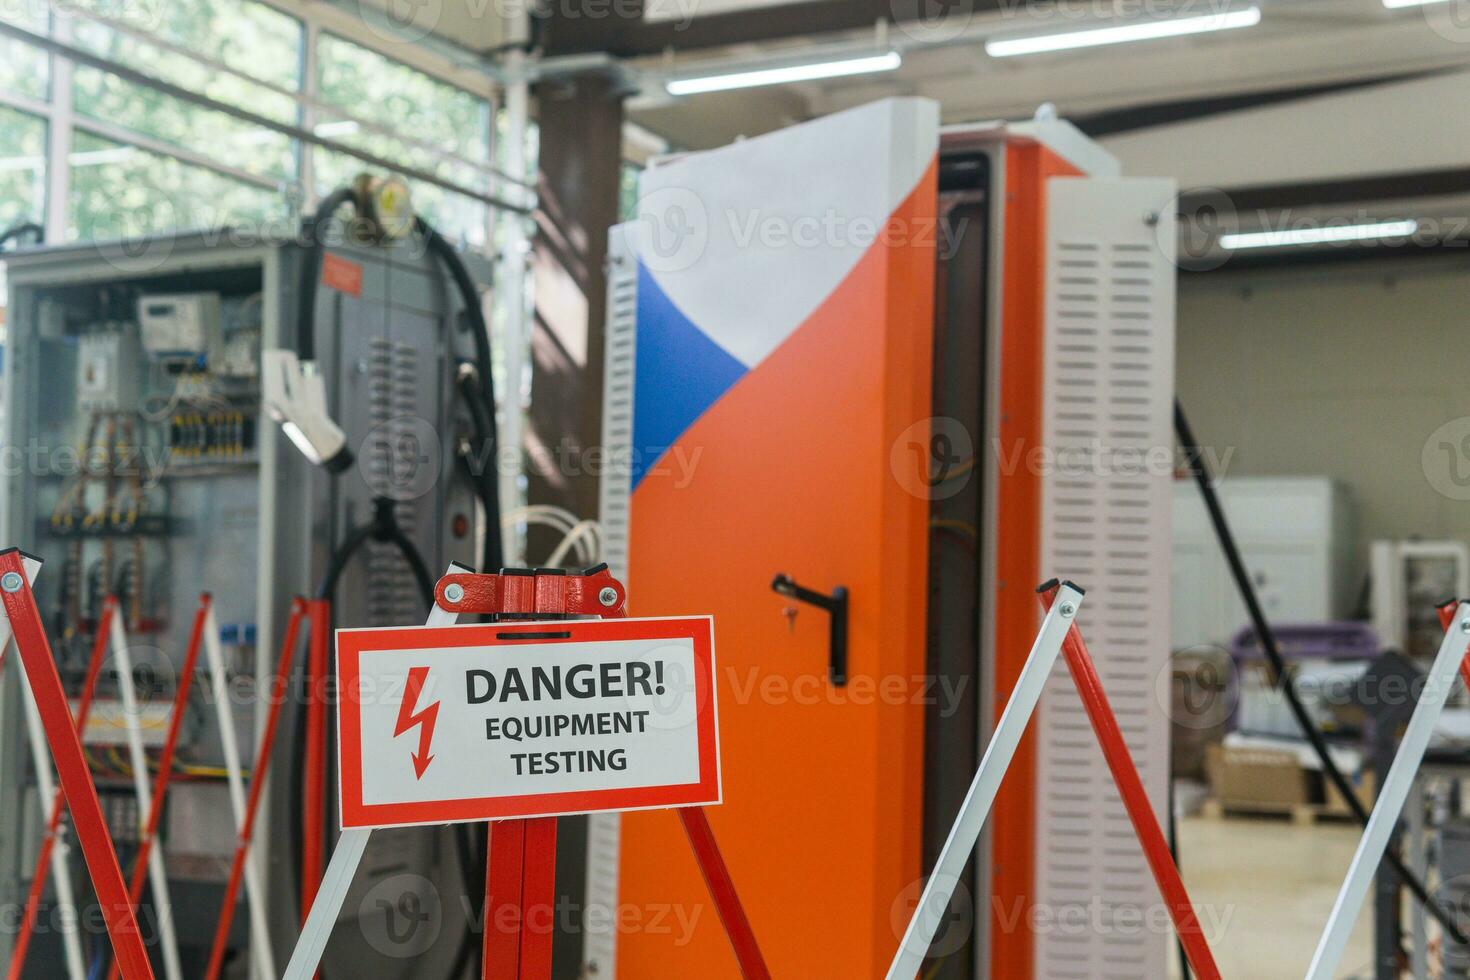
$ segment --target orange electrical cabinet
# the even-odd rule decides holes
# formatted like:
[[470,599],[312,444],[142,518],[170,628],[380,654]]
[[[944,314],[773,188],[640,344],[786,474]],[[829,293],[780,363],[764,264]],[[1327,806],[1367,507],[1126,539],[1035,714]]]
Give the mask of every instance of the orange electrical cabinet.
[[[710,818],[772,972],[779,977],[859,977],[880,974],[895,942],[894,907],[904,889],[919,879],[923,712],[912,687],[924,672],[926,500],[895,476],[895,467],[916,467],[903,453],[929,415],[938,121],[934,103],[907,98],[877,103],[710,152],[676,159],[644,173],[640,219],[616,233],[608,413],[609,443],[632,437],[625,519],[616,499],[603,513],[615,536],[626,533],[626,576],[633,615],[714,614],[725,801]],[[615,964],[621,977],[739,976],[675,814],[654,812],[621,817]],[[827,614],[772,592],[777,572],[820,592],[846,588],[850,597],[849,680],[841,687],[830,680]]]
[[[1174,194],[1171,182],[1119,179],[1116,161],[1059,119],[940,130],[936,105],[920,98],[881,101],[719,149],[669,159],[642,174],[638,218],[612,231],[602,516],[608,560],[627,583],[633,615],[714,614],[725,798],[710,820],[774,977],[854,980],[884,976],[923,882],[1023,664],[1040,618],[1033,588],[1054,574],[1097,587],[1082,615],[1125,730],[1160,806],[1167,772],[1167,720],[1150,686],[1167,661],[1169,468],[1124,479],[1096,465],[1072,473],[1047,453],[1097,462],[1171,446],[1173,242],[1157,230]],[[1072,976],[1078,963],[1103,963],[1137,977],[1163,969],[1164,936],[1038,932],[1036,914],[1099,901],[1104,913],[1149,902],[1153,886],[1136,851],[1115,853],[1128,819],[1069,737],[1076,692],[1048,693],[1002,789],[932,969],[935,980]],[[587,903],[610,908],[609,926],[585,933],[585,973],[638,980],[740,975],[674,813],[592,817]],[[819,593],[845,588],[849,604],[848,682],[832,681],[827,613],[772,591],[778,572]]]

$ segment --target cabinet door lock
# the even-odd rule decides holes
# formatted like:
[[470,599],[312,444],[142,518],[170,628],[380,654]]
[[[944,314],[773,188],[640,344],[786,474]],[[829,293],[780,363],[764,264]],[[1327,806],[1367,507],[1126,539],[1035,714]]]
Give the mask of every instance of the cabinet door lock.
[[818,592],[799,585],[786,573],[778,573],[773,580],[772,589],[779,594],[824,610],[830,615],[829,652],[829,679],[834,686],[845,686],[848,681],[848,590],[842,586],[835,587],[830,595]]

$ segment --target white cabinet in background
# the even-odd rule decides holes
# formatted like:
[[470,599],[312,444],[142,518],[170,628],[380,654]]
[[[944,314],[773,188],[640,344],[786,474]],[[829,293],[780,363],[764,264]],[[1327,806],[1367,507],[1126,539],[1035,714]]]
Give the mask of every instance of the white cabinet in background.
[[[1349,617],[1361,582],[1354,558],[1351,504],[1342,486],[1325,477],[1236,477],[1220,481],[1216,488],[1267,617],[1273,624],[1327,621]],[[1227,646],[1232,635],[1250,622],[1216,537],[1197,485],[1191,478],[1174,482],[1172,647],[1176,650],[1204,645]]]

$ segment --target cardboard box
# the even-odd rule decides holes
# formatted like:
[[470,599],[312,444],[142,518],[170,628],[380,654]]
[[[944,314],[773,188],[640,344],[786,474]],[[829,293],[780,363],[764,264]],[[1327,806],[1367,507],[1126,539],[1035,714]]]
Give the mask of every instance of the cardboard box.
[[[1217,744],[1207,749],[1207,768],[1214,801],[1225,810],[1290,813],[1309,810],[1323,816],[1346,816],[1351,813],[1346,802],[1319,772],[1304,768],[1294,752],[1267,749],[1234,747]],[[1373,780],[1370,772],[1348,774],[1361,801],[1371,808],[1373,798]]]
[[1207,780],[1207,752],[1210,746],[1221,742],[1228,730],[1234,695],[1232,676],[1233,667],[1227,653],[1217,649],[1182,650],[1174,654],[1171,663],[1171,773],[1176,778]]

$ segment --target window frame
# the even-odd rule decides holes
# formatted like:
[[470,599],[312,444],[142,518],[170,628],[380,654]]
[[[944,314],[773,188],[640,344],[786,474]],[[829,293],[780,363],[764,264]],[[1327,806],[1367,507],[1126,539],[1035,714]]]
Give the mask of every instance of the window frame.
[[[311,132],[324,111],[352,118],[362,126],[407,146],[415,146],[460,169],[468,168],[490,188],[496,183],[496,119],[503,109],[498,88],[490,78],[453,65],[427,50],[391,51],[365,25],[326,4],[303,9],[279,0],[237,0],[242,6],[254,3],[290,17],[299,31],[295,90],[262,79],[135,26],[76,8],[49,12],[46,36],[65,44],[75,45],[74,18],[95,22],[158,50],[180,55],[213,70],[237,76],[252,84],[294,99],[296,106],[294,124]],[[76,130],[139,148],[299,202],[303,210],[314,206],[317,199],[311,143],[292,138],[294,166],[286,181],[242,168],[205,152],[178,145],[108,120],[92,118],[75,111],[74,63],[63,54],[40,49],[49,66],[48,98],[40,100],[15,90],[0,88],[0,104],[44,119],[47,125],[45,212],[38,217],[46,227],[48,244],[69,242],[71,194],[71,146]],[[357,118],[350,108],[324,104],[318,90],[318,59],[322,38],[328,35],[364,49],[476,99],[489,119],[478,160],[464,156],[456,149],[439,147],[371,120]],[[486,205],[484,230],[475,236],[480,250],[489,256],[493,247],[497,208]]]

